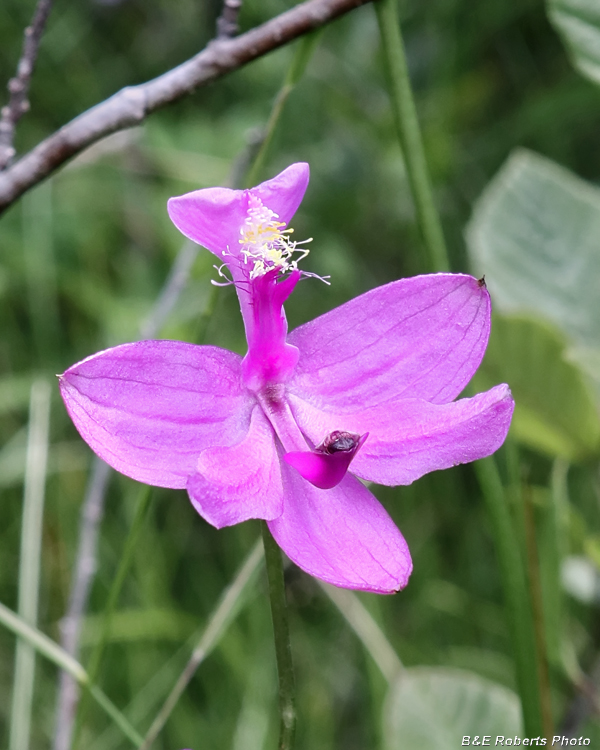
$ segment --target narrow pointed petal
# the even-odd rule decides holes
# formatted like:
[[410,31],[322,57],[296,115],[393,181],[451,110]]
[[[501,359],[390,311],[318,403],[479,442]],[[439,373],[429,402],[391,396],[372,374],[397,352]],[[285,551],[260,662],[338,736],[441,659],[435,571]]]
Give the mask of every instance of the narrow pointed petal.
[[283,493],[279,457],[276,450],[273,430],[260,408],[256,406],[253,412],[249,431],[241,443],[228,447],[207,448],[200,455],[197,465],[197,472],[188,480],[187,489],[194,508],[210,523],[218,528],[235,524],[252,518],[271,520],[281,515],[283,508]]
[[372,290],[292,331],[287,340],[302,352],[293,379],[289,384],[290,391],[318,406],[322,404],[346,410],[374,405],[396,398],[420,398],[438,404],[455,399],[469,381],[480,363],[486,348],[490,326],[490,302],[486,287],[471,276],[456,274],[436,274],[403,279]]
[[412,568],[412,564],[407,544],[392,520],[378,500],[353,476],[347,475],[336,488],[328,490],[320,490],[305,481],[290,467],[282,465],[284,484],[284,512],[278,519],[269,522],[269,527],[276,541],[292,561],[309,574],[337,586],[380,593],[392,593],[401,589],[407,584]]
[[310,172],[308,163],[300,162],[291,165],[275,177],[251,189],[252,193],[259,197],[264,204],[278,215],[280,221],[287,225],[296,212],[303,198],[309,183]]
[[235,259],[240,255],[240,229],[246,217],[249,194],[256,194],[268,208],[278,214],[279,220],[287,224],[295,213],[305,193],[309,178],[309,166],[304,163],[295,163],[275,177],[249,190],[234,190],[226,188],[208,188],[195,191],[169,199],[168,204],[169,216],[175,225],[185,236],[203,246],[219,257],[223,262],[228,262],[228,256],[223,257],[223,252],[228,251]]
[[334,414],[319,410],[295,397],[289,398],[292,411],[301,430],[313,441],[334,428],[357,432],[369,431],[369,438],[352,463],[352,472],[363,479],[391,486],[409,484],[429,472],[472,461],[490,455],[500,447],[506,438],[514,407],[514,403],[508,385],[500,385],[474,397],[438,406],[416,398],[391,402],[352,413]]
[[236,354],[214,347],[202,347],[175,341],[142,341],[105,350],[72,366],[60,378],[61,393],[68,411],[82,437],[99,456],[115,469],[141,482],[164,487],[185,488],[188,477],[196,471],[197,461],[202,450],[216,443],[227,446],[240,442],[248,432],[253,401],[241,384],[241,358]]

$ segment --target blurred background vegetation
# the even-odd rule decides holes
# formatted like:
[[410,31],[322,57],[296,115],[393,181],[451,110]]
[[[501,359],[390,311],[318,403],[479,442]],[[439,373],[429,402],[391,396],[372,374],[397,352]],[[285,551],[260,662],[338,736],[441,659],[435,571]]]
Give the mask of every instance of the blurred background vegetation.
[[[44,527],[39,627],[56,640],[67,604],[82,500],[92,456],[72,426],[59,399],[54,374],[97,350],[136,338],[183,242],[166,215],[166,198],[197,188],[230,183],[235,164],[265,124],[293,55],[293,46],[274,53],[151,116],[142,127],[120,133],[96,145],[14,205],[0,221],[0,601],[15,610],[30,385],[36,377],[46,377],[53,387]],[[464,233],[477,199],[516,146],[534,150],[594,184],[600,177],[600,89],[574,69],[541,1],[406,0],[400,7],[405,43],[435,193],[455,271],[471,270]],[[311,163],[311,184],[293,224],[298,237],[314,237],[306,269],[331,277],[331,287],[308,280],[286,306],[291,328],[377,285],[424,270],[424,255],[390,109],[374,9],[367,5],[326,28],[276,130],[261,180],[299,159]],[[394,597],[360,596],[405,664],[461,667],[514,690],[515,678],[498,569],[487,516],[471,466],[426,476],[410,487],[374,489],[407,538],[415,565],[409,588]],[[204,623],[260,531],[254,522],[216,532],[193,511],[185,492],[155,490],[114,621],[100,677],[103,689],[119,707],[141,704],[140,728],[145,729],[189,654],[188,638]],[[124,86],[153,78],[199,51],[212,36],[221,5],[215,0],[57,0],[44,36],[31,91],[32,108],[19,125],[16,145],[20,154],[85,109]],[[287,573],[299,708],[298,748],[360,750],[381,747],[385,739],[381,717],[387,684],[344,619],[312,579],[290,566]],[[250,750],[275,747],[277,728],[275,667],[265,582],[261,576],[245,606],[183,696],[155,747]],[[536,517],[542,574],[547,516],[557,471],[566,475],[569,510],[563,536],[565,553],[585,560],[596,586],[600,552],[599,481],[595,432],[581,450],[543,440],[543,426],[522,420],[518,434],[521,490],[528,493]],[[200,251],[189,282],[160,337],[215,344],[244,353],[243,329],[233,289],[220,289],[211,315],[212,256]],[[99,632],[98,622],[130,528],[139,485],[119,475],[112,476],[101,535],[98,568],[84,634],[83,664]],[[599,600],[596,588],[577,599],[569,597],[559,636],[571,662],[589,673],[598,657],[600,634]],[[3,0],[0,6],[0,84],[12,77],[34,5],[28,0]],[[38,658],[32,748],[48,748],[54,729],[57,669]],[[499,340],[482,378],[503,379],[531,387],[531,375],[519,358],[531,349],[526,331],[523,346],[506,355]],[[7,744],[15,636],[0,628],[0,746]],[[551,664],[554,718],[559,727],[577,692],[577,666],[568,671],[560,654]],[[80,746],[96,750],[129,746],[95,706],[90,706]],[[291,7],[289,0],[245,1],[239,20],[243,31]],[[549,422],[562,420],[540,385],[537,394]],[[586,379],[583,412],[597,408]],[[593,720],[578,733],[600,739]],[[566,431],[576,440],[577,423]]]

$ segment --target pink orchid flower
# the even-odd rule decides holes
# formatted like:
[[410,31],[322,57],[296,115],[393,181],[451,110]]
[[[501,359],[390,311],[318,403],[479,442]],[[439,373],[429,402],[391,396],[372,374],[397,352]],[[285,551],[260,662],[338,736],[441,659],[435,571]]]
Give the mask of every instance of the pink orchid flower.
[[77,429],[95,452],[115,469],[139,481],[162,487],[186,488],[195,509],[217,529],[253,518],[265,519],[274,538],[292,561],[311,575],[338,586],[382,593],[396,592],[407,584],[412,566],[408,545],[384,508],[360,479],[387,485],[407,485],[427,473],[490,455],[505,441],[514,405],[508,386],[502,384],[476,396],[455,401],[479,365],[486,348],[490,326],[490,300],[484,284],[465,274],[438,274],[398,280],[366,293],[288,333],[283,305],[302,276],[295,258],[307,253],[291,240],[288,224],[303,198],[309,179],[308,165],[300,162],[251,190],[203,189],[169,200],[169,217],[184,235],[207,248],[226,265],[238,295],[248,343],[246,357],[215,347],[163,340],[125,344],[96,354],[69,368],[59,379],[63,398]]

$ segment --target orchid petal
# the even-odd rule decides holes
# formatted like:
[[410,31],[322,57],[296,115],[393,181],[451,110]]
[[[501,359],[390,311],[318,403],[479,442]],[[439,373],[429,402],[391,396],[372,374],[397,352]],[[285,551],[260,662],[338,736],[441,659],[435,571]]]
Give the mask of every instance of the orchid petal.
[[347,475],[337,487],[329,490],[320,490],[307,483],[296,471],[282,463],[282,473],[284,481],[284,512],[280,517],[268,524],[274,538],[290,559],[306,572],[331,584],[343,587],[381,593],[392,593],[401,589],[407,584],[412,568],[412,564],[407,544],[387,512],[367,488],[351,475]]
[[428,472],[447,468],[488,456],[501,446],[509,429],[514,403],[508,385],[499,385],[477,396],[438,406],[419,399],[405,399],[367,408],[358,412],[337,414],[322,411],[294,396],[289,398],[292,411],[302,431],[315,442],[334,428],[357,432],[369,431],[369,438],[352,463],[352,472],[363,479],[391,486],[409,484]]
[[253,194],[260,198],[265,206],[278,215],[280,221],[287,224],[298,208],[306,190],[309,178],[309,168],[307,163],[295,163],[275,177],[249,190],[234,190],[222,187],[201,189],[168,200],[168,212],[171,219],[176,226],[185,236],[203,246],[223,260],[227,261],[227,256],[223,257],[224,250],[237,259],[240,253],[240,230],[247,214],[249,194]]
[[260,198],[263,204],[278,215],[280,221],[287,225],[296,212],[303,198],[308,186],[310,174],[309,165],[303,162],[299,162],[291,165],[275,177],[251,189],[252,194]]
[[216,347],[200,346],[174,341],[142,341],[105,350],[72,366],[60,378],[60,389],[68,411],[82,437],[98,455],[115,469],[139,481],[162,487],[185,488],[188,477],[196,471],[198,457],[202,450],[214,444],[227,446],[240,442],[247,433],[253,401],[241,385],[241,357]]
[[485,285],[470,276],[455,274],[436,274],[404,279],[376,288],[301,326],[290,333],[288,341],[301,351],[293,379],[289,383],[289,391],[317,405],[352,410],[399,398],[419,398],[440,404],[454,399],[471,379],[485,352],[490,328],[490,301]]
[[246,436],[240,443],[229,447],[207,448],[199,455],[196,473],[190,477],[187,486],[188,493],[195,508],[209,523],[218,528],[235,524],[253,518],[271,520],[280,516],[283,510],[283,493],[279,458],[275,446],[273,430],[258,404],[253,411],[250,427]]
[[245,220],[248,202],[247,191],[235,190],[227,188],[216,187],[197,190],[168,200],[167,209],[171,220],[181,233],[193,241],[203,246],[223,260],[223,252],[227,250],[237,256],[239,252],[239,244],[240,228]]

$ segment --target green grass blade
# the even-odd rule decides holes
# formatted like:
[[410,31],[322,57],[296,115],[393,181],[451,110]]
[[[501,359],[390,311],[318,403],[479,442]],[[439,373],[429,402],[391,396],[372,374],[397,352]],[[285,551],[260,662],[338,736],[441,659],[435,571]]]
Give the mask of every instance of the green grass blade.
[[[88,674],[90,681],[94,683],[98,675],[102,659],[108,638],[112,616],[114,612],[124,583],[130,568],[134,553],[150,502],[152,488],[148,485],[141,485],[134,517],[120,560],[118,569],[109,592],[106,604],[104,609],[100,636],[92,652],[88,666]],[[87,708],[87,702],[84,698],[80,703],[74,735],[73,745],[76,746]]]
[[[37,623],[43,516],[46,477],[51,390],[47,380],[38,380],[33,383],[30,397],[29,428],[26,461],[20,556],[18,610],[21,618],[34,627]],[[35,674],[35,650],[31,644],[19,638],[17,642],[15,662],[15,673],[12,699],[9,750],[29,750],[31,723]]]
[[536,659],[536,644],[530,602],[519,543],[511,517],[506,493],[501,480],[496,463],[492,456],[477,461],[473,464],[492,523],[495,547],[498,559],[507,611],[507,620],[513,644],[518,689],[521,699],[525,732],[527,736],[544,736],[541,714],[541,704]]
[[435,272],[450,271],[450,266],[439,216],[435,206],[416,109],[410,82],[406,57],[397,12],[397,0],[379,0],[374,4],[379,25],[384,61],[389,83],[391,105],[419,223],[426,248],[429,271]]
[[354,592],[327,584],[317,579],[317,583],[328,597],[335,605],[358,637],[388,683],[392,682],[398,675],[403,667],[401,660],[376,621]]
[[296,44],[293,59],[288,69],[284,83],[277,95],[264,131],[263,139],[252,165],[245,180],[246,187],[250,187],[258,183],[265,164],[268,151],[274,134],[284,109],[287,99],[301,78],[321,36],[322,30],[318,30],[301,38]]
[[164,726],[176,704],[196,671],[202,662],[214,648],[239,609],[244,593],[255,579],[260,563],[263,558],[263,541],[259,540],[248,555],[235,578],[223,594],[196,646],[189,661],[156,717],[138,750],[148,750]]
[[86,671],[80,664],[57,644],[40,631],[31,626],[6,606],[0,603],[0,622],[19,637],[27,642],[39,653],[68,673],[81,685],[89,691],[91,695],[122,731],[125,736],[136,746],[142,742],[142,738],[123,715],[97,686],[91,685]]

